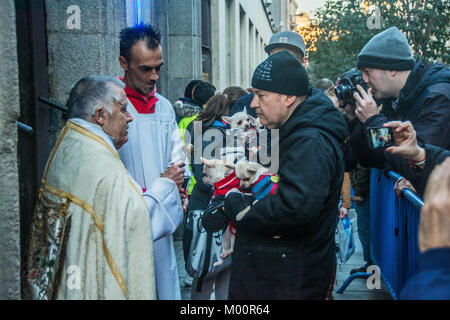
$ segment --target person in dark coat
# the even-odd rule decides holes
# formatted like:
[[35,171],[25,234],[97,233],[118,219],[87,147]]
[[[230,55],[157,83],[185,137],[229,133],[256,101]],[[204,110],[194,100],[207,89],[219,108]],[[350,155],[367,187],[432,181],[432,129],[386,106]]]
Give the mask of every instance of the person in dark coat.
[[270,129],[279,129],[279,179],[277,191],[254,203],[254,197],[237,193],[227,194],[223,211],[204,217],[203,224],[209,233],[222,226],[216,221],[231,220],[238,224],[232,260],[229,299],[325,299],[332,275],[335,250],[334,238],[339,201],[344,173],[344,160],[340,146],[348,134],[345,120],[322,90],[311,92],[307,73],[301,62],[286,50],[270,56],[256,68],[252,80],[255,96],[251,104],[263,123]]
[[174,110],[176,115],[176,119],[177,125],[181,119],[197,114],[202,110],[202,107],[194,104],[193,99],[193,93],[196,86],[204,82],[201,80],[191,80],[188,84],[185,89],[184,96],[179,98],[173,105]]
[[[425,144],[423,148],[417,144],[416,133],[411,122],[392,121],[383,125],[392,128],[397,145],[385,149],[389,152],[402,156],[416,164],[416,171],[422,175],[430,176],[427,185],[424,198],[424,205],[421,210],[418,240],[420,252],[416,265],[416,274],[407,281],[400,293],[399,298],[403,300],[450,300],[450,218],[449,214],[450,210],[450,151],[436,146]],[[426,163],[416,163],[426,155]]]
[[[353,96],[357,102],[355,111],[357,118],[350,125],[351,136],[350,143],[354,154],[361,165],[383,169],[386,165],[409,180],[422,197],[426,183],[412,168],[406,159],[400,156],[391,154],[382,149],[372,149],[368,146],[367,137],[367,127],[378,127],[391,120],[411,121],[417,132],[417,138],[420,144],[428,143],[446,149],[450,148],[450,78],[450,69],[438,63],[432,64],[427,64],[421,61],[414,61],[410,47],[404,35],[397,27],[392,27],[373,37],[362,50],[358,56],[357,68],[362,72],[364,81],[370,89],[366,92],[361,86],[357,86],[359,93],[355,92]],[[381,113],[378,111],[377,104],[374,99],[383,100]]]

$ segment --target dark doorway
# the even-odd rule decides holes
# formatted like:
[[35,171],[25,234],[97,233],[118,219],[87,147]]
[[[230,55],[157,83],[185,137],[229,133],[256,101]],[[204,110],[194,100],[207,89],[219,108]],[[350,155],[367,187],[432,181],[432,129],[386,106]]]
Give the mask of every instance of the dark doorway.
[[18,57],[20,104],[20,116],[19,121],[33,128],[33,132],[30,136],[19,129],[18,142],[18,158],[20,201],[20,221],[21,225],[20,236],[22,260],[23,258],[35,203],[35,198],[49,153],[49,108],[37,100],[39,96],[49,97],[46,27],[45,0],[15,0],[16,17],[17,51]]

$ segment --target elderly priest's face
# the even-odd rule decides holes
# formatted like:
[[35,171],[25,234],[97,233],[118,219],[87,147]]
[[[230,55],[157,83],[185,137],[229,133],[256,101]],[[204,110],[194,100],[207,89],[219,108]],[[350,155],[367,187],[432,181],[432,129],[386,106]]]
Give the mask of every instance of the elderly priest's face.
[[127,131],[129,122],[134,121],[131,115],[127,109],[128,101],[125,93],[123,89],[115,85],[113,89],[117,91],[122,100],[113,102],[110,106],[110,110],[112,110],[111,116],[108,112],[104,112],[105,118],[105,122],[103,126],[103,131],[107,134],[114,138],[114,144],[117,150],[124,144],[128,141]]

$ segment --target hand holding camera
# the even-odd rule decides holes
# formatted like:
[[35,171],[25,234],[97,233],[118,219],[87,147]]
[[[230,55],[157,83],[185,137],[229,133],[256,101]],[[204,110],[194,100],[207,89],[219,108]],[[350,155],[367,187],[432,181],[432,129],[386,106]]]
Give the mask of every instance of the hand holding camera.
[[352,94],[356,102],[356,109],[355,113],[359,120],[363,123],[365,123],[367,119],[379,113],[377,104],[376,103],[372,96],[372,90],[370,87],[366,93],[362,86],[358,85],[357,84],[357,88],[360,94],[356,93],[356,92]]
[[[351,69],[339,77],[335,91],[336,96],[340,102],[340,106],[346,110],[347,118],[351,121],[356,115],[363,124],[369,117],[379,113],[378,110],[377,104],[372,96],[372,90],[370,87],[367,91],[367,86],[364,81],[361,73],[356,69]],[[353,104],[357,105],[355,109],[353,109]]]

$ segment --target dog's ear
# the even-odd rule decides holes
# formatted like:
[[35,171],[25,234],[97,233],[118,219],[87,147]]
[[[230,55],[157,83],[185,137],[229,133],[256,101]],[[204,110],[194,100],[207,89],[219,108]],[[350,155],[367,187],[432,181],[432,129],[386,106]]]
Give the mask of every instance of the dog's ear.
[[247,168],[247,172],[251,174],[252,175],[256,174],[258,170],[257,166],[252,164],[249,164]]
[[230,169],[235,169],[235,165],[231,163],[227,162],[225,163],[225,167],[226,167]]
[[232,125],[231,124],[231,117],[226,116],[222,116],[221,119],[228,124]]
[[243,111],[246,115],[247,114],[247,110],[245,105]]
[[200,157],[200,159],[207,167],[211,168],[215,168],[215,166],[212,161],[206,159],[202,157]]

